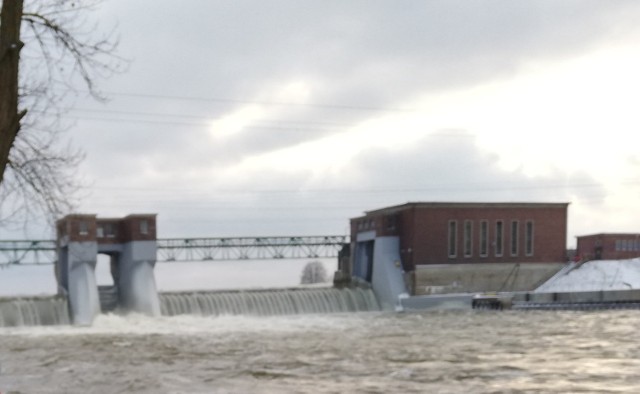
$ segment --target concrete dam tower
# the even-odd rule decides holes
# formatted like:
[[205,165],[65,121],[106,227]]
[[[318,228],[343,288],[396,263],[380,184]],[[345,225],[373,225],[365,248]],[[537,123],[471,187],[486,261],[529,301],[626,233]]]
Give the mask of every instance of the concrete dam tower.
[[157,247],[156,234],[156,214],[139,214],[129,215],[123,218],[97,218],[96,215],[74,214],[65,217],[57,222],[57,238],[58,260],[55,267],[59,291],[66,294],[68,298],[71,318],[74,324],[90,325],[96,316],[101,313],[100,296],[95,274],[98,253],[110,256],[112,274],[114,283],[114,291],[119,309],[126,312],[135,312],[156,316],[160,316],[160,304],[154,274]]

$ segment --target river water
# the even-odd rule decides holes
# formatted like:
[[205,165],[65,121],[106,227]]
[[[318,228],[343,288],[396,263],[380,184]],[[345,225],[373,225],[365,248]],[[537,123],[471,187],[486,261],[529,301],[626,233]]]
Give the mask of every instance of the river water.
[[493,393],[640,393],[640,314],[636,309],[592,312],[506,311],[470,311],[415,313],[394,313],[374,312],[266,317],[234,316],[201,317],[185,315],[157,318],[109,315],[100,316],[92,327],[53,326],[0,328],[0,392],[5,393]]

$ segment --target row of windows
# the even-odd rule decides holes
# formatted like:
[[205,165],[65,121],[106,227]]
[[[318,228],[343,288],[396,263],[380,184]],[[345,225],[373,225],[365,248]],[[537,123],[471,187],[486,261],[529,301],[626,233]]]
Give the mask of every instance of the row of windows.
[[635,252],[640,251],[640,240],[636,239],[634,240],[616,240],[615,243],[615,250],[618,251],[631,251]]
[[375,223],[374,219],[364,219],[366,220],[362,220],[357,223],[357,230],[360,231],[367,230],[371,230],[375,229]]
[[[473,220],[464,220],[463,227],[463,234],[462,251],[464,257],[473,257],[473,242],[474,238],[473,234],[474,224]],[[494,238],[491,244],[494,249],[494,256],[499,257],[504,255],[504,236],[505,226],[503,220],[497,220],[494,224]],[[489,220],[480,220],[478,241],[479,243],[479,253],[480,257],[485,257],[489,256]],[[448,226],[448,257],[455,258],[458,254],[458,220],[450,220]],[[510,222],[510,238],[509,251],[511,256],[518,256],[520,252],[519,247],[520,222],[516,220]],[[534,248],[534,222],[529,220],[525,222],[524,228],[525,236],[525,256],[532,256]]]
[[[356,227],[358,231],[372,230],[376,230],[376,220],[372,218],[370,219],[365,219],[361,220],[357,223]],[[396,230],[397,224],[397,217],[394,215],[391,215],[384,217],[384,221],[382,225],[388,230],[391,231]]]
[[[105,223],[97,226],[96,231],[96,236],[99,238],[114,238],[116,234],[115,225],[112,223]],[[141,220],[139,223],[139,228],[140,234],[147,235],[149,232],[149,224],[147,220]],[[88,235],[89,231],[89,224],[85,221],[81,221],[79,224],[79,235]]]

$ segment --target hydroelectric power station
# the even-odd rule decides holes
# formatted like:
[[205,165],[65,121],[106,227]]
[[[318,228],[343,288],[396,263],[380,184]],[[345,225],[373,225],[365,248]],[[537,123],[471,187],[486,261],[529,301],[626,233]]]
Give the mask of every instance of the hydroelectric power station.
[[[211,315],[232,314],[273,315],[389,310],[402,311],[440,309],[503,308],[526,309],[636,307],[640,304],[640,286],[625,282],[615,287],[609,282],[585,289],[551,290],[544,286],[553,281],[590,271],[589,260],[568,263],[566,245],[568,203],[453,203],[406,203],[369,212],[351,220],[350,242],[343,236],[156,239],[156,215],[137,214],[120,218],[102,219],[92,215],[70,215],[57,222],[58,237],[52,248],[52,241],[0,241],[0,266],[7,255],[11,264],[23,263],[27,253],[33,253],[34,261],[39,261],[39,252],[56,251],[55,271],[59,292],[57,297],[0,299],[0,325],[91,324],[98,314],[112,311],[141,313],[153,316],[185,314]],[[153,270],[157,261],[197,261],[306,258],[339,257],[333,287],[300,287],[285,289],[211,291],[158,293]],[[640,242],[626,234],[615,234],[607,244],[597,235],[591,248],[602,255],[614,249],[625,257],[633,257]],[[95,272],[98,253],[109,256],[113,286],[97,286]],[[628,266],[635,267],[639,259],[630,262]],[[602,266],[616,268],[613,262]]]

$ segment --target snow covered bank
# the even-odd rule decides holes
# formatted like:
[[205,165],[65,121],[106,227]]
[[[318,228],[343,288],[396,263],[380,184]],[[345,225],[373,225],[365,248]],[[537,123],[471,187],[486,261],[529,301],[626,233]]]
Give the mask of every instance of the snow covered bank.
[[596,260],[574,265],[560,272],[535,290],[536,293],[566,292],[573,292],[640,289],[640,258],[625,260]]

